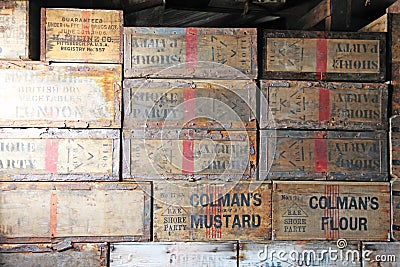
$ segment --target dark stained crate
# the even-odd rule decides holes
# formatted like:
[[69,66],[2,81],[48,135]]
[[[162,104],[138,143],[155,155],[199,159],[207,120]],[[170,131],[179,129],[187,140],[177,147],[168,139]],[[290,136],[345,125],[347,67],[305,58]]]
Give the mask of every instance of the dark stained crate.
[[392,206],[391,213],[391,237],[393,240],[400,241],[400,181],[396,178],[391,181],[391,202]]
[[362,248],[364,255],[363,262],[363,266],[368,267],[385,267],[400,266],[400,242],[362,242]]

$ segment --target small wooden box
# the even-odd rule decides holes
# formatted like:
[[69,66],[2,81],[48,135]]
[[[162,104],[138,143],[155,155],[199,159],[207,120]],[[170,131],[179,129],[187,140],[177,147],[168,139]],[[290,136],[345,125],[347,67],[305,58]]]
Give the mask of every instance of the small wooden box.
[[362,242],[362,249],[365,256],[363,258],[363,266],[368,267],[385,267],[400,266],[400,242]]

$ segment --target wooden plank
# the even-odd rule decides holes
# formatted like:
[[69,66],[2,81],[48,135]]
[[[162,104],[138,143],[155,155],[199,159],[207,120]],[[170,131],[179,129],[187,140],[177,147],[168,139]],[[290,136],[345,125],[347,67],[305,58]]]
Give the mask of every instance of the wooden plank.
[[123,130],[123,179],[129,180],[134,179],[158,180],[173,179],[185,180],[192,179],[231,180],[248,179],[256,177],[257,161],[257,135],[256,131],[225,131],[194,129],[171,130],[149,129],[144,130]]
[[265,98],[261,100],[260,128],[279,129],[287,128],[294,129],[310,129],[314,130],[321,129],[360,130],[385,130],[387,126],[388,85],[375,83],[323,82],[276,80],[261,80],[261,90]]
[[395,178],[400,177],[400,116],[397,115],[390,118],[389,146],[390,152],[390,173],[391,177]]
[[296,26],[297,29],[304,29],[304,30],[312,28],[331,15],[331,11],[330,2],[332,0],[324,0],[319,3],[312,9],[302,17],[298,20],[298,24]]
[[92,128],[121,128],[121,110],[122,92],[121,88],[122,72],[122,65],[112,64],[78,64],[70,63],[66,64],[58,63],[50,64],[38,62],[2,61],[0,65],[0,127],[27,127]]
[[359,30],[359,32],[388,32],[388,23],[387,18],[388,20],[388,14],[385,14],[380,17],[372,22],[368,24]]
[[400,242],[362,242],[362,249],[364,253],[365,257],[363,259],[363,266],[368,267],[385,267],[400,266]]
[[213,266],[217,267],[236,266],[237,262],[237,243],[233,242],[205,243],[195,242],[143,243],[132,243],[127,242],[123,243],[111,243],[110,267],[125,266],[131,265],[138,266]]
[[143,79],[125,79],[124,84],[124,129],[144,128],[173,128],[178,129],[183,128],[222,129],[233,129],[237,130],[256,129],[255,111],[256,103],[256,93],[257,87],[254,81],[248,80],[189,80]]
[[391,71],[392,97],[392,115],[400,115],[400,54],[399,56],[400,51],[400,47],[399,43],[400,39],[400,14],[388,14],[388,37],[390,50],[389,59],[390,57]]
[[0,130],[0,181],[87,181],[91,180],[104,181],[119,181],[119,168],[120,134],[118,130],[95,130],[91,129],[79,130],[55,129],[8,129],[4,128]]
[[229,182],[221,183],[211,182],[203,183],[199,182],[191,183],[179,181],[166,182],[154,182],[154,202],[153,233],[155,241],[198,241],[221,240],[256,240],[260,241],[270,239],[271,235],[270,229],[271,225],[271,183]]
[[15,245],[7,244],[0,245],[0,264],[3,266],[40,266],[44,267],[63,266],[97,266],[106,267],[108,263],[107,252],[108,254],[108,245],[104,243],[79,243],[63,242],[67,245],[60,250],[57,249],[57,244],[19,244]]
[[388,239],[390,226],[390,192],[389,183],[367,182],[310,182],[274,182],[272,200],[272,219],[274,240],[335,240],[339,239],[373,241],[384,241]]
[[384,33],[318,32],[292,31],[272,31],[264,30],[263,40],[262,78],[268,79],[316,80],[339,81],[363,81],[380,82],[385,81],[386,73],[386,42]]
[[257,78],[257,34],[255,28],[161,28],[131,27],[124,27],[124,78],[141,77],[168,78],[197,78],[220,79],[236,79]]
[[398,179],[397,178],[391,180],[391,202],[392,206],[391,215],[391,237],[393,240],[400,241],[400,183]]
[[330,9],[331,15],[329,18],[328,22],[325,22],[325,30],[328,31],[345,31],[349,30],[351,24],[352,12],[352,4],[351,0],[330,0]]
[[71,8],[42,8],[41,43],[41,60],[45,61],[64,62],[82,62],[105,63],[122,63],[123,59],[122,52],[123,43],[122,39],[123,35],[123,12],[116,10],[73,9]]
[[68,183],[64,182],[52,183],[47,182],[35,183],[28,182],[20,183],[5,182],[0,184],[0,215],[2,219],[0,223],[0,243],[22,243],[53,242],[67,238],[74,242],[99,242],[148,241],[150,237],[150,197],[151,187],[150,183],[117,183],[113,182],[93,183]]
[[303,180],[335,180],[358,181],[388,181],[387,164],[387,134],[384,132],[364,132],[304,131],[272,130],[262,130],[260,133],[260,142],[259,179],[288,180],[286,179]]
[[398,1],[396,1],[390,6],[386,9],[386,13],[400,13],[400,1],[396,0]]

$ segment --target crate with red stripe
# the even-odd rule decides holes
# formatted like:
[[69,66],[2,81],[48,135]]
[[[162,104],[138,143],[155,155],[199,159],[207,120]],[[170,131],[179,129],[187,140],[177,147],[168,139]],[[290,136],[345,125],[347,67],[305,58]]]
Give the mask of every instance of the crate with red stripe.
[[201,129],[140,129],[136,130],[123,130],[123,160],[122,164],[123,170],[123,180],[149,179],[154,180],[173,179],[186,180],[190,179],[230,180],[251,179],[256,177],[257,161],[257,135],[256,131],[224,131]]
[[400,181],[396,178],[391,181],[391,192],[392,210],[391,219],[392,217],[391,232],[391,237],[393,240],[400,241]]
[[239,181],[233,182],[197,182],[175,181],[154,182],[153,231],[154,241],[194,241],[227,240],[261,241],[271,239],[271,183]]
[[364,254],[363,261],[363,266],[370,267],[385,267],[400,266],[400,242],[362,242],[362,250]]
[[244,79],[257,77],[257,32],[255,28],[159,28],[137,27],[124,27],[124,74],[125,78],[140,77],[167,78],[197,78],[220,79]]
[[369,132],[331,131],[306,131],[284,130],[260,130],[260,144],[259,175],[260,179],[285,180],[335,180],[358,181],[388,181],[387,160],[387,136],[386,132],[380,131]]
[[381,82],[385,81],[386,75],[386,38],[384,33],[361,33],[288,31],[273,31],[265,30],[263,36],[262,78],[267,79],[321,80],[336,81],[368,81]]
[[304,181],[300,182],[286,181],[279,181],[273,183],[272,204],[272,231],[274,240],[336,240],[340,239],[370,241],[385,241],[389,239],[390,223],[390,184],[386,182],[328,182]]
[[67,239],[73,242],[111,242],[134,241],[150,241],[151,203],[151,183],[86,182],[5,182],[0,184],[0,213],[2,217],[0,224],[0,242],[17,244],[34,243],[59,242]]
[[304,81],[276,80],[261,80],[261,90],[264,96],[260,101],[261,111],[260,117],[261,123],[260,128],[274,129],[272,128],[281,129],[287,128],[294,129],[312,129],[359,130],[385,130],[387,126],[387,117],[388,89],[386,84],[370,83],[328,82]]
[[123,63],[123,58],[122,52],[123,46],[123,12],[118,10],[79,9],[69,8],[41,8],[41,50],[40,57],[42,61],[63,62],[81,62],[104,63]]

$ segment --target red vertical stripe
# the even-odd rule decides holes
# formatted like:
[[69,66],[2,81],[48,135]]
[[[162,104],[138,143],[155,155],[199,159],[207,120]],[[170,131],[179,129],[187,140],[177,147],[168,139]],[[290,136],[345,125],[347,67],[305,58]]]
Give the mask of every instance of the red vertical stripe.
[[330,90],[326,88],[320,88],[319,91],[319,122],[329,121],[330,119]]
[[[221,218],[223,218],[222,214],[222,199],[221,202],[219,200],[220,200],[220,196],[222,196],[222,188],[221,186],[217,187],[219,188],[218,201],[219,202],[217,203],[221,203],[221,205],[218,206],[219,210],[220,219]],[[219,236],[217,237],[222,238],[222,224],[221,227],[219,229]]]
[[55,173],[57,172],[58,152],[58,140],[56,139],[48,139],[47,138],[46,143],[45,154],[46,152],[45,161],[45,165],[46,171],[53,173]]
[[[188,139],[183,141],[183,149],[182,168],[182,172],[187,174],[194,173],[194,139]],[[194,119],[195,117],[196,102],[195,99],[195,91],[190,88],[184,90],[184,119],[186,123]],[[193,135],[190,135],[189,138],[193,137]]]
[[327,139],[325,138],[326,134],[326,132],[316,132],[315,138],[314,151],[314,167],[316,172],[327,172],[327,155]]
[[57,203],[58,199],[57,194],[57,190],[52,190],[51,194],[50,205],[50,233],[52,238],[55,237],[56,237],[57,219]]
[[186,31],[186,59],[187,67],[191,68],[194,67],[198,59],[198,51],[197,46],[198,48],[197,39],[197,29],[195,28],[187,28]]
[[[210,200],[208,204],[206,207],[206,220],[209,224],[210,212],[210,205],[208,205],[212,202]],[[206,227],[206,238],[210,238],[210,229]],[[205,185],[206,189],[206,194],[207,196],[211,195],[209,193],[209,185]]]
[[322,80],[326,78],[327,66],[327,49],[328,51],[327,44],[327,40],[325,36],[323,38],[317,39],[316,52],[316,79],[318,80]]
[[[82,23],[82,32],[83,36],[86,36],[89,41],[90,37],[89,39],[90,35],[91,37],[90,33],[92,29],[90,28],[91,22],[90,24],[91,12],[89,11],[82,11],[81,14],[83,22]],[[83,46],[83,51],[82,56],[86,62],[90,60],[90,52],[87,50],[91,48],[90,46]]]

